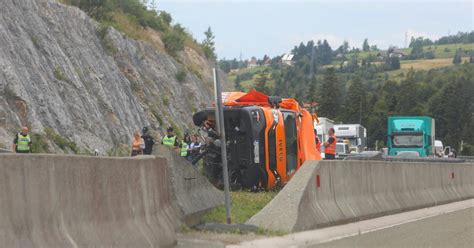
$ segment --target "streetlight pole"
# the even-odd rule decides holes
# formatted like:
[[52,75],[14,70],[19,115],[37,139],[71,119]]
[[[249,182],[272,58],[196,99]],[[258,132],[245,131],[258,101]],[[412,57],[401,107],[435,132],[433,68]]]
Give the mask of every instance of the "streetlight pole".
[[222,102],[222,92],[221,85],[218,78],[218,74],[216,68],[213,68],[215,95],[216,108],[215,109],[216,121],[219,138],[221,142],[221,157],[223,169],[224,188],[225,202],[226,214],[227,224],[231,224],[231,215],[229,185],[229,177],[227,161],[226,144],[224,121],[223,109]]

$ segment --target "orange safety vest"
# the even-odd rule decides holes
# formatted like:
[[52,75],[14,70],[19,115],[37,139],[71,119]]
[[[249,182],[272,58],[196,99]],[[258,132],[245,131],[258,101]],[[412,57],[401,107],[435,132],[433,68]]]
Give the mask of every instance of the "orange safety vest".
[[315,140],[317,143],[316,142],[316,147],[317,151],[319,151],[320,153],[321,149],[321,143],[318,137],[316,136]]
[[337,140],[335,135],[329,137],[332,137],[334,139],[333,143],[330,143],[325,149],[325,153],[328,154],[336,154],[336,140]]
[[141,150],[141,147],[140,146],[142,142],[140,141],[143,139],[139,138],[141,139],[136,140],[138,139],[134,139],[132,145],[132,150],[139,151]]

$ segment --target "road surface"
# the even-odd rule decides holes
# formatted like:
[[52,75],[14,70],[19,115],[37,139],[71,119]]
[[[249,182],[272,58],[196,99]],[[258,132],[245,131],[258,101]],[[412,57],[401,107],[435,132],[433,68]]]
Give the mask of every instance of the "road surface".
[[433,217],[420,220],[356,236],[346,238],[326,243],[319,244],[312,246],[307,246],[313,248],[340,247],[444,247],[474,247],[474,207],[466,209],[444,214]]

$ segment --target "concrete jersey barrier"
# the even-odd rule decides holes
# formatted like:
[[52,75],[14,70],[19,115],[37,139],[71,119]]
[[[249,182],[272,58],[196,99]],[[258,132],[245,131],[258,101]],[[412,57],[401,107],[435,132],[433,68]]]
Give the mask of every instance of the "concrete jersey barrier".
[[474,164],[464,163],[417,163],[370,161],[307,161],[280,193],[263,209],[249,220],[247,224],[253,224],[264,228],[294,232],[355,221],[457,201],[474,198]]
[[172,206],[169,185],[169,176],[165,159],[151,156],[135,158],[109,158],[77,156],[0,154],[0,244],[4,247],[152,247],[169,246],[175,244],[176,214]]
[[179,219],[188,225],[193,226],[199,223],[202,215],[211,210],[219,206],[224,205],[224,197],[223,192],[214,187],[207,179],[207,178],[200,174],[198,170],[193,168],[190,162],[178,155],[178,153],[167,147],[160,145],[154,146],[153,154],[159,157],[163,157],[168,161],[167,165],[169,169],[171,177],[171,183],[170,187],[172,191],[172,195],[175,205],[175,207],[178,211]]

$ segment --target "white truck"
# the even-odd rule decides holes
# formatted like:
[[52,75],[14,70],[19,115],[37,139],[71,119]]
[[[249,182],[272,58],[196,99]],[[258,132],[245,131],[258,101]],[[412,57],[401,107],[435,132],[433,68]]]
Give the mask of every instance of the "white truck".
[[355,152],[356,153],[360,153],[367,149],[367,129],[359,124],[338,124],[334,126],[335,132],[338,142],[344,143],[344,142],[348,143],[351,153]]

